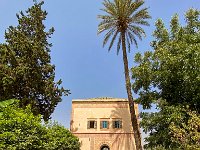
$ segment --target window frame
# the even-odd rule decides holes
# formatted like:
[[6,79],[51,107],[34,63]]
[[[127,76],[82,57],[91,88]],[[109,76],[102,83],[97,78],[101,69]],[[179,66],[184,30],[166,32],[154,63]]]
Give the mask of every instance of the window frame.
[[113,119],[112,124],[113,129],[121,129],[122,127],[122,119]]
[[109,118],[100,118],[100,129],[103,130],[109,129],[110,123]]
[[105,120],[102,120],[101,123],[101,129],[108,129],[109,127],[109,121]]
[[[87,129],[97,129],[97,120],[95,119],[88,119],[87,124]],[[91,123],[92,121],[94,123],[92,128]]]

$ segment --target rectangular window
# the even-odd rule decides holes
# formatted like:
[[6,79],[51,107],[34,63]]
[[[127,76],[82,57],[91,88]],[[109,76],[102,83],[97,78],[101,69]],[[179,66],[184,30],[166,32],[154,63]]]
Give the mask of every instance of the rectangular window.
[[108,128],[108,121],[102,121],[102,128]]
[[109,127],[109,119],[105,118],[107,119],[104,118],[101,118],[100,121],[100,129],[108,129]]
[[113,123],[113,128],[122,128],[122,121],[120,120],[114,120]]
[[89,122],[88,120],[87,127],[89,129],[96,129],[97,127],[97,125],[95,124],[97,124],[95,120],[90,120]]
[[94,128],[95,121],[90,121],[90,125],[89,123],[90,128]]

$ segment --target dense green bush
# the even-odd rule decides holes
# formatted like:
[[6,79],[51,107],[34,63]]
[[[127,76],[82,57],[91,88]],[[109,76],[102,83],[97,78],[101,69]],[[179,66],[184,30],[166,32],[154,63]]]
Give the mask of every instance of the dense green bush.
[[72,133],[63,127],[55,123],[42,124],[41,115],[36,116],[35,117],[31,111],[31,107],[27,105],[26,109],[23,109],[18,107],[18,103],[15,103],[10,105],[6,107],[1,107],[0,128],[0,149],[4,149],[13,150],[17,149],[21,150],[25,150],[29,149],[33,150],[67,150],[79,150],[80,144],[78,138],[72,135]]

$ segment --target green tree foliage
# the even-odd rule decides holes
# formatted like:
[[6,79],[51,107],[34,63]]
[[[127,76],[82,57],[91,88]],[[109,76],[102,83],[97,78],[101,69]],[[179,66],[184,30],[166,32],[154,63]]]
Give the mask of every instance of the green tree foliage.
[[200,60],[200,11],[193,9],[191,9],[186,12],[185,17],[186,24],[182,27],[179,23],[178,15],[173,16],[170,25],[170,30],[167,29],[161,19],[156,21],[156,29],[152,35],[156,38],[151,44],[153,51],[148,51],[143,54],[138,53],[135,57],[136,66],[132,68],[132,77],[135,82],[133,84],[133,88],[134,92],[139,94],[138,101],[142,104],[144,108],[150,108],[152,103],[158,104],[159,112],[151,113],[145,113],[142,115],[143,119],[141,124],[145,132],[150,132],[149,136],[146,139],[147,143],[146,148],[151,148],[156,149],[157,146],[161,149],[198,149],[200,146],[200,136],[199,138],[200,130],[199,124],[200,114]]
[[55,66],[51,64],[50,47],[53,45],[47,41],[50,38],[54,31],[54,28],[49,29],[49,31],[45,31],[45,27],[43,23],[47,16],[47,12],[42,10],[43,1],[42,3],[36,3],[24,13],[17,14],[18,21],[18,25],[15,27],[11,26],[6,30],[5,34],[5,38],[6,42],[0,45],[0,99],[10,99],[14,98],[20,100],[20,106],[25,107],[30,104],[35,115],[36,114],[42,114],[44,119],[48,120],[51,114],[56,106],[61,100],[61,96],[64,94],[69,94],[69,91],[64,89],[59,86],[61,84],[61,80],[54,82],[55,74]]
[[4,108],[8,106],[9,105],[13,104],[16,100],[12,99],[8,100],[0,101],[0,112],[2,112]]
[[195,150],[199,150],[200,144],[200,116],[197,112],[189,110],[187,106],[170,106],[166,103],[160,103],[159,106],[160,110],[159,112],[149,113],[142,113],[142,118],[141,125],[146,133],[149,132],[149,137],[145,138],[145,140],[148,144],[144,145],[146,149],[150,148],[157,149],[163,148],[164,149],[174,149]]
[[139,93],[140,97],[138,100],[143,104],[144,108],[149,108],[151,103],[159,99],[164,99],[170,104],[182,104],[189,105],[191,109],[200,112],[200,46],[200,25],[199,16],[200,12],[198,10],[190,9],[186,14],[186,24],[184,27],[180,26],[177,14],[172,18],[169,31],[165,28],[164,24],[161,19],[157,20],[156,25],[156,29],[154,32],[155,41],[153,41],[151,45],[154,51],[147,51],[143,56],[138,53],[135,57],[135,61],[138,65],[132,68],[132,77],[134,80],[133,88],[136,93]]
[[182,118],[181,118],[179,113],[178,115],[179,119],[180,117],[180,120],[176,119],[175,121],[172,121],[169,127],[171,135],[172,135],[172,142],[179,144],[179,147],[186,150],[199,150],[200,148],[200,115],[194,111],[189,111],[186,109],[182,109],[181,112]]
[[0,101],[0,118],[2,114],[5,107],[7,107],[9,105],[14,104],[16,100],[12,99],[8,100]]
[[46,144],[44,145],[47,150],[79,150],[80,148],[80,144],[78,138],[77,138],[74,136],[72,134],[69,130],[67,130],[62,126],[61,126],[56,123],[50,123],[52,124],[47,124],[47,126],[46,126],[48,130],[47,131],[47,136],[46,134],[45,138],[48,139],[48,143],[44,143]]
[[22,150],[32,149],[39,150],[79,150],[80,148],[80,144],[78,138],[77,138],[71,134],[68,130],[63,127],[59,125],[54,123],[52,124],[42,125],[41,120],[41,115],[36,116],[32,113],[30,105],[27,106],[26,109],[18,108],[19,104],[15,103],[14,105],[10,105],[6,107],[3,108],[3,112],[0,118],[0,149],[13,150],[19,149]]
[[144,8],[140,9],[144,3],[145,2],[134,2],[131,0],[115,0],[112,2],[108,0],[103,0],[104,9],[101,9],[107,14],[98,16],[101,20],[98,27],[98,34],[107,31],[104,38],[103,45],[104,46],[110,39],[110,42],[108,50],[109,50],[109,52],[117,38],[117,55],[119,52],[121,47],[122,47],[124,67],[125,75],[126,87],[129,103],[132,125],[133,127],[136,146],[136,149],[138,150],[142,149],[141,140],[140,128],[139,128],[137,116],[134,109],[134,103],[132,95],[130,79],[129,72],[127,54],[127,52],[126,47],[130,53],[130,50],[131,44],[135,44],[137,48],[138,44],[137,43],[137,38],[141,40],[144,35],[145,37],[145,32],[141,26],[148,26],[149,24],[146,20],[152,17],[148,14],[147,8]]

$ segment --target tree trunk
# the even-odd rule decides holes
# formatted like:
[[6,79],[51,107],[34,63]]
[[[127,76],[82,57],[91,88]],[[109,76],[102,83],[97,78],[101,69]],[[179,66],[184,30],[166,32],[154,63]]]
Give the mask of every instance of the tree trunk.
[[129,105],[130,111],[131,119],[134,135],[135,142],[136,146],[136,150],[142,150],[141,137],[139,124],[138,117],[137,117],[134,105],[135,105],[133,99],[132,95],[130,79],[128,66],[128,62],[126,49],[125,36],[125,32],[122,31],[121,33],[122,37],[122,45],[123,57],[124,67],[125,75],[126,87],[128,98]]

